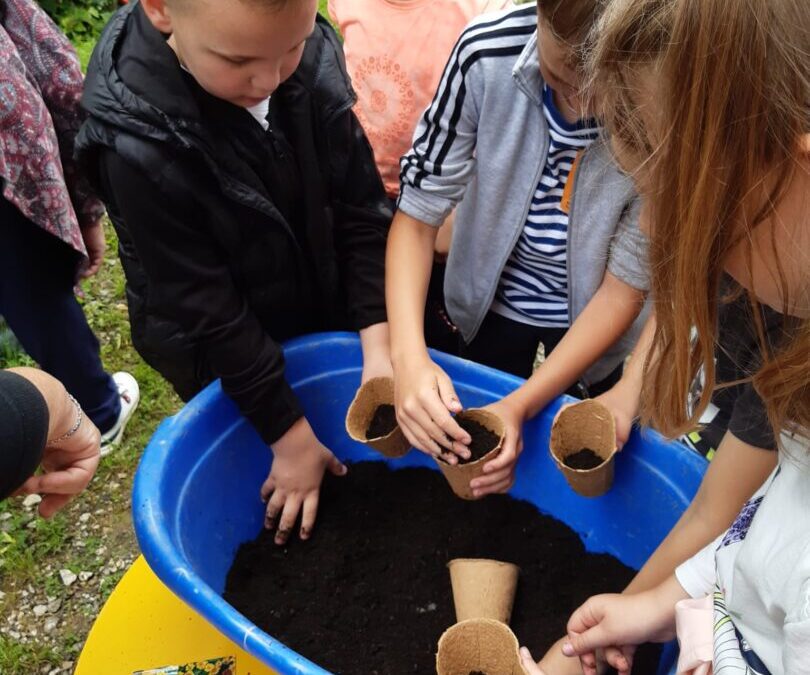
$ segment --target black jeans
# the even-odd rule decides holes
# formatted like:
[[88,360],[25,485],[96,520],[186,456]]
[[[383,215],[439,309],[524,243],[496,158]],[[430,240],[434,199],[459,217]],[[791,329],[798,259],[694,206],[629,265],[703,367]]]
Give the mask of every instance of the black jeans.
[[[476,336],[469,345],[460,341],[459,353],[462,357],[527,379],[532,375],[534,363],[539,344],[543,344],[546,357],[550,354],[566,334],[568,328],[537,327],[510,320],[490,311],[485,318]],[[604,380],[586,387],[581,383],[574,384],[566,393],[581,398],[596,396],[608,390],[621,378],[622,366],[620,365]]]
[[13,204],[0,196],[0,312],[27,353],[46,371],[61,381],[102,433],[113,427],[120,413],[120,401],[116,386],[102,366],[98,343],[74,294],[74,278],[78,256],[69,246],[25,218]]

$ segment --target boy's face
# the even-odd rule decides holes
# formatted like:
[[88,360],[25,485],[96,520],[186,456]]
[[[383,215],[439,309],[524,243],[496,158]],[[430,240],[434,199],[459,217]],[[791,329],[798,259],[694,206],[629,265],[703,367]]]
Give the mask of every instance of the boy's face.
[[550,27],[544,19],[540,18],[538,22],[538,50],[541,74],[544,80],[558,95],[561,103],[571,112],[575,113],[580,117],[587,117],[588,113],[582,93],[580,77],[573,63],[572,48],[557,38]]
[[317,9],[317,0],[291,0],[279,9],[268,9],[255,1],[227,0],[142,0],[143,7],[154,26],[162,32],[171,34],[169,43],[181,62],[207,92],[216,97],[242,107],[251,107],[268,98],[297,68],[303,54],[305,42],[313,30]]

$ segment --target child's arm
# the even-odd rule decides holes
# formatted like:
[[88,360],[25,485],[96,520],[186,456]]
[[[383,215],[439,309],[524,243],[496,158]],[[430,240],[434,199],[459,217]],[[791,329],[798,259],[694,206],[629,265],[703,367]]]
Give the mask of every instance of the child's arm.
[[650,588],[668,576],[676,566],[688,558],[730,525],[744,504],[764,482],[776,466],[779,453],[750,446],[727,432],[707,470],[698,492],[678,522],[626,589],[624,593],[636,593]]
[[[283,544],[303,508],[302,536],[309,536],[316,513],[319,489],[324,471],[342,474],[346,469],[316,438],[290,385],[286,382],[283,350],[269,335],[250,308],[243,293],[235,285],[223,251],[212,232],[211,214],[206,211],[195,191],[200,183],[186,180],[195,170],[193,162],[166,165],[163,175],[147,177],[114,152],[105,149],[100,158],[100,177],[119,236],[122,261],[135,257],[142,268],[144,277],[128,281],[142,284],[143,300],[149,303],[150,320],[138,324],[147,351],[162,339],[160,358],[170,360],[178,329],[185,334],[186,345],[193,345],[195,366],[202,363],[214,378],[221,378],[222,388],[275,453],[270,474],[261,491],[265,498],[274,493],[267,507],[267,527],[279,523],[276,540]],[[130,306],[132,313],[144,310]]]
[[451,417],[450,412],[460,412],[461,406],[449,377],[430,359],[424,339],[424,311],[433,258],[437,229],[398,210],[394,220],[389,237],[386,265],[386,295],[391,331],[392,362],[394,368],[397,417],[405,435],[416,448],[436,456],[452,446],[446,435],[460,442],[469,442],[469,437]]
[[[397,417],[408,440],[421,451],[435,455],[454,448],[448,437],[463,444],[470,442],[469,435],[456,424],[449,413],[461,411],[461,406],[449,378],[428,356],[424,338],[424,309],[437,231],[464,196],[467,185],[475,174],[478,119],[478,97],[484,86],[472,55],[476,47],[474,40],[460,39],[449,59],[439,89],[416,129],[413,148],[402,158],[402,188],[398,212],[389,237],[386,278],[386,293],[392,333],[392,351],[395,379]],[[468,458],[470,450],[456,446],[455,453]],[[451,453],[445,455],[449,462],[455,461]]]
[[602,285],[558,345],[524,385],[491,407],[506,422],[506,435],[502,452],[484,467],[485,474],[471,483],[476,495],[483,495],[508,489],[521,442],[521,428],[524,422],[538,413],[554,398],[571,386],[612,345],[627,331],[643,307],[644,293],[621,281],[608,271]]

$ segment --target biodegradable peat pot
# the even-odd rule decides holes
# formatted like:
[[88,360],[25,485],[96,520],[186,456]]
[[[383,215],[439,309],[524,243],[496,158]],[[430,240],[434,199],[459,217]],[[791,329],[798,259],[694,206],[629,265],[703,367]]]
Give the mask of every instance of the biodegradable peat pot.
[[[617,450],[615,423],[614,417],[606,407],[594,400],[586,400],[562,409],[554,421],[552,426],[549,446],[552,456],[573,490],[584,497],[597,497],[603,495],[611,488],[614,474],[614,456]],[[587,449],[596,455],[602,462],[591,468],[573,468],[566,463],[571,461],[571,457]]]
[[520,569],[514,564],[488,559],[453,559],[448,564],[451,580],[457,622],[461,622],[469,619],[482,618],[494,619],[509,625]]
[[455,419],[459,421],[468,420],[479,424],[497,436],[497,444],[485,454],[478,459],[464,463],[460,461],[457,465],[452,465],[440,459],[436,460],[443,474],[450,485],[454,493],[462,499],[471,500],[475,499],[470,485],[470,481],[483,474],[483,466],[500,452],[505,434],[505,427],[503,421],[495,414],[483,409],[469,409],[457,415]]
[[398,425],[388,432],[384,434],[369,438],[368,431],[377,410],[382,405],[394,406],[394,383],[392,378],[382,377],[372,379],[361,386],[349,408],[346,419],[346,429],[350,437],[354,440],[370,446],[388,458],[399,458],[408,453],[410,446],[402,431]]
[[437,675],[468,675],[472,672],[481,672],[487,675],[526,675],[520,660],[518,640],[506,624],[492,619],[472,619],[458,623],[447,630],[440,638],[436,662]]

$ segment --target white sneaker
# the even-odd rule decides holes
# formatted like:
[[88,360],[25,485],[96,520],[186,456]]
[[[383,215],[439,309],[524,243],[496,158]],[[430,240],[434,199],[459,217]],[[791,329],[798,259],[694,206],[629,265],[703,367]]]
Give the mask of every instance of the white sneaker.
[[114,426],[101,436],[101,457],[105,456],[112,452],[121,440],[126,426],[136,409],[140,399],[140,393],[139,386],[136,380],[131,374],[124,372],[117,372],[111,376],[118,389],[121,405],[119,416]]

